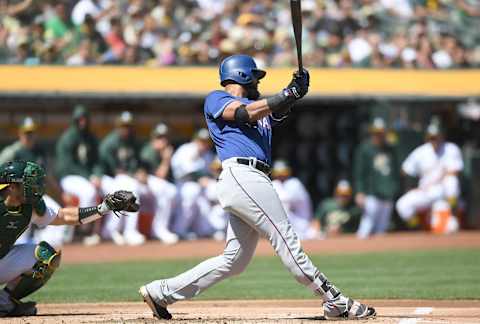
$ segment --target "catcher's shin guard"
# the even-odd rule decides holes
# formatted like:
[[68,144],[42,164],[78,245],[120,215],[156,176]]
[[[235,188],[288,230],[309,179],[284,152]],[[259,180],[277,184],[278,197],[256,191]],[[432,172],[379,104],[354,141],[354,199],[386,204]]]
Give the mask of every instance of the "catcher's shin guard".
[[35,257],[37,261],[30,271],[24,273],[17,279],[8,284],[6,288],[10,295],[13,301],[17,302],[21,299],[31,294],[43,286],[51,277],[60,264],[61,257],[61,253],[57,251],[46,242],[42,241],[37,246],[35,250]]

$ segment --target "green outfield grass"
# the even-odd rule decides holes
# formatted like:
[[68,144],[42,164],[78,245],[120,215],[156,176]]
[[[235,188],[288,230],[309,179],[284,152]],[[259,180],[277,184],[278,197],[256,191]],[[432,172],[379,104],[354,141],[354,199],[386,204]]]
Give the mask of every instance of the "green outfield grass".
[[[325,256],[311,256],[314,262],[344,293],[360,298],[377,298],[398,299],[402,298],[427,299],[480,299],[480,250],[462,249],[463,250],[396,252]],[[76,265],[66,265],[61,267],[48,284],[31,298],[43,302],[90,302],[113,301],[140,301],[137,291],[139,286],[152,280],[172,276],[190,268],[202,260],[180,260],[175,261],[115,263]],[[277,257],[256,257],[243,275],[226,280],[197,298],[202,299],[293,299],[312,298],[310,291],[299,285],[281,264]]]

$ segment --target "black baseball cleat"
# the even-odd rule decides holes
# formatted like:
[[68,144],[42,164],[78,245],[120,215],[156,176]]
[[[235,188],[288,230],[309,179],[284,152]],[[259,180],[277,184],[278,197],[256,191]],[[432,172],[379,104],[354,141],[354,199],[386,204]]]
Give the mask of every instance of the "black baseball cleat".
[[20,303],[15,303],[15,305],[14,309],[7,313],[0,313],[0,317],[18,317],[31,316],[35,316],[37,313],[36,302],[18,302]]
[[140,295],[142,296],[145,303],[149,306],[153,313],[156,318],[168,320],[172,319],[172,315],[167,310],[166,306],[160,305],[153,300],[145,286],[141,286],[139,290]]

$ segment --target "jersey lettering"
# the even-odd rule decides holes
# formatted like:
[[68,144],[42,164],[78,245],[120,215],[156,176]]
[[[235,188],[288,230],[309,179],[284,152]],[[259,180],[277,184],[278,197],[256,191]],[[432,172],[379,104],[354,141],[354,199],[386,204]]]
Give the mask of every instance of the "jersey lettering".
[[79,162],[83,165],[86,165],[88,161],[88,149],[87,145],[84,144],[86,143],[82,143],[78,146],[77,150],[77,154]]
[[265,117],[261,119],[257,121],[257,122],[259,126],[260,127],[266,129],[271,129],[268,117]]
[[391,163],[390,158],[387,154],[381,153],[383,154],[377,154],[374,158],[374,167],[381,175],[386,176],[390,175],[392,170],[391,169]]

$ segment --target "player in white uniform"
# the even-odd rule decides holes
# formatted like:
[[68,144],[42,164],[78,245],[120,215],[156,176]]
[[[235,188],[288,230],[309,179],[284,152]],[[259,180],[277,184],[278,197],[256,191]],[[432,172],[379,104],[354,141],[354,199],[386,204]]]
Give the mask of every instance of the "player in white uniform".
[[140,190],[142,205],[150,198],[154,209],[153,212],[154,217],[153,219],[151,233],[154,238],[158,239],[167,244],[175,244],[178,240],[178,236],[170,231],[169,227],[175,206],[177,191],[176,186],[167,180],[170,172],[171,157],[173,152],[173,148],[170,144],[169,139],[169,131],[167,125],[160,123],[152,130],[150,142],[146,143],[141,152],[140,156],[142,164],[141,171],[137,176],[140,183]]
[[61,208],[45,201],[42,197],[45,189],[45,171],[37,164],[32,162],[18,161],[13,161],[0,165],[0,285],[6,285],[0,291],[0,317],[30,316],[35,315],[37,311],[35,302],[21,302],[22,299],[45,285],[60,264],[61,253],[44,240],[36,244],[16,244],[17,239],[32,223],[40,227],[44,227],[48,225],[78,225],[88,223],[100,218],[111,211],[133,211],[139,209],[131,192],[117,192],[113,195],[108,195],[99,206]]
[[316,237],[316,233],[312,226],[312,218],[313,214],[311,198],[307,190],[299,179],[291,176],[291,169],[285,160],[278,160],[273,163],[272,176],[273,179],[272,184],[279,196],[280,200],[281,200],[288,217],[300,239],[311,239]]
[[206,217],[214,231],[212,237],[216,240],[224,240],[226,232],[228,220],[228,213],[226,213],[220,204],[217,193],[217,180],[222,170],[221,161],[216,157],[209,166],[210,172],[209,176],[200,178],[198,182],[203,187],[203,195],[209,203],[209,210],[205,210]]
[[197,181],[202,177],[208,175],[210,163],[214,160],[214,155],[211,151],[211,143],[208,130],[204,129],[200,129],[194,136],[192,141],[182,145],[177,149],[172,157],[172,172],[178,189],[180,202],[180,207],[174,221],[173,230],[175,233],[184,238],[209,235],[213,232],[207,217],[209,210],[209,203],[202,194],[202,187]]
[[463,171],[464,165],[460,148],[456,144],[444,141],[440,125],[436,122],[432,122],[427,129],[427,142],[420,146],[410,153],[402,165],[402,170],[407,176],[419,178],[418,187],[408,191],[397,201],[396,206],[397,212],[403,220],[408,221],[412,219],[418,212],[432,208],[435,203],[439,201],[442,206],[446,201],[451,207],[455,206],[460,195],[460,190],[459,173]]

